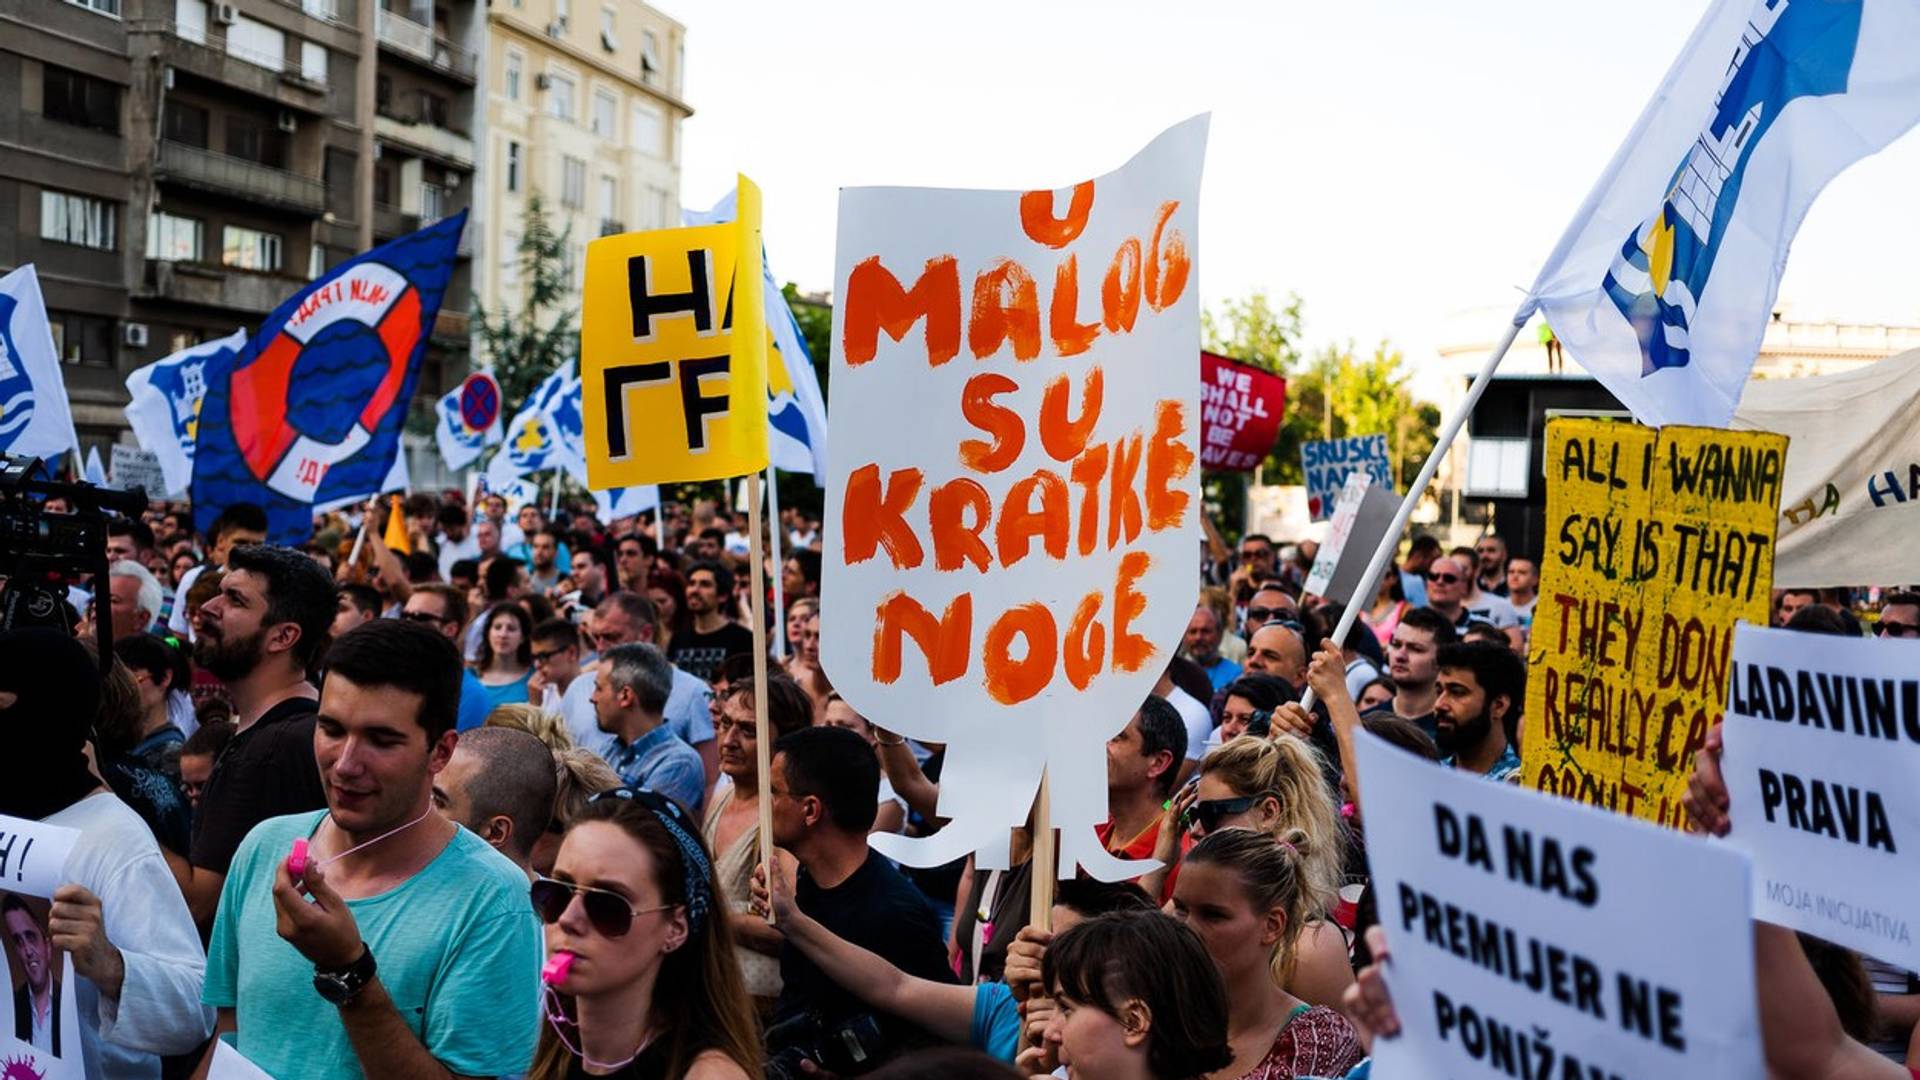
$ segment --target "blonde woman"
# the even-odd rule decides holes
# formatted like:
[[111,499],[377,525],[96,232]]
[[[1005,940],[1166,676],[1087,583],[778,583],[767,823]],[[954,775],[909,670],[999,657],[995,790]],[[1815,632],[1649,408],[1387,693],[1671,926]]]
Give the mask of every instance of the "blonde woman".
[[1293,973],[1287,989],[1305,1001],[1337,1008],[1352,977],[1345,934],[1329,916],[1338,904],[1348,833],[1323,778],[1320,755],[1311,745],[1289,734],[1270,739],[1242,735],[1209,752],[1198,767],[1197,780],[1178,793],[1163,820],[1153,857],[1174,868],[1148,875],[1140,881],[1153,897],[1173,894],[1181,868],[1174,860],[1203,838],[1226,829],[1249,829],[1275,839],[1297,833],[1311,841],[1300,848],[1300,887],[1307,914],[1298,929],[1298,948],[1289,963]]
[[485,725],[512,728],[528,732],[538,738],[551,750],[558,752],[573,748],[575,744],[563,716],[559,713],[542,709],[535,705],[524,703],[509,703],[497,706],[487,714]]

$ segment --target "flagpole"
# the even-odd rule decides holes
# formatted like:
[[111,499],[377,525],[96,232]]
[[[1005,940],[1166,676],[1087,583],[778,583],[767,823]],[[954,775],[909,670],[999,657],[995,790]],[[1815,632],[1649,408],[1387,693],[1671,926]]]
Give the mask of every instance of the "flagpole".
[[[754,701],[756,736],[756,763],[759,779],[758,813],[760,862],[766,873],[771,874],[774,860],[772,827],[771,772],[771,750],[772,736],[768,716],[768,675],[766,631],[766,605],[763,562],[765,549],[761,533],[761,476],[756,470],[748,479],[749,490],[751,603]],[[770,908],[766,916],[771,924],[773,916]]]
[[[1513,316],[1510,326],[1495,346],[1469,388],[1464,399],[1444,426],[1433,449],[1406,494],[1352,595],[1332,636],[1335,642],[1344,643],[1362,608],[1369,606],[1381,573],[1390,561],[1416,504],[1427,488],[1441,461],[1485,390],[1501,361],[1538,306],[1530,294]],[[1309,687],[1300,698],[1302,707],[1310,710],[1315,702],[1315,692]],[[1319,643],[1307,643],[1309,655]]]
[[775,656],[783,661],[787,658],[790,645],[786,637],[785,602],[783,591],[783,564],[780,534],[781,522],[777,499],[777,478],[774,465],[770,460],[766,473],[766,499],[769,519],[768,537],[771,551],[773,608],[776,616],[773,643]]
[[[546,517],[550,525],[554,520],[557,510],[561,473],[561,469],[557,468],[552,471],[549,504]],[[532,538],[527,538],[529,542]]]

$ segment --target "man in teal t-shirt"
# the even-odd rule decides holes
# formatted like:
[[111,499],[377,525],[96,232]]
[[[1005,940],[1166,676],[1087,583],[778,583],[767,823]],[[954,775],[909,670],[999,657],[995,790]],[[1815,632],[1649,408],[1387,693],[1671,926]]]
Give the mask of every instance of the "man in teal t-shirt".
[[[431,812],[431,783],[453,751],[461,666],[455,644],[427,627],[399,620],[376,620],[344,635],[330,652],[315,738],[316,763],[328,796],[329,810],[267,819],[250,832],[234,857],[214,923],[203,1001],[219,1010],[219,1029],[243,1055],[277,1078],[349,1078],[430,1075],[441,1069],[460,1077],[524,1073],[536,1044],[542,936],[527,897],[525,875],[479,838]],[[309,841],[304,875],[296,882],[286,863],[297,839]]]

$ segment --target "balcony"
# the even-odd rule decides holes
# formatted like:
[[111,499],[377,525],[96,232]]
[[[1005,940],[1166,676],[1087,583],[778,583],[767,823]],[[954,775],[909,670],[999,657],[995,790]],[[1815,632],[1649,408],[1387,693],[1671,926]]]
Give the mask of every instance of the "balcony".
[[300,279],[279,275],[232,270],[218,265],[148,259],[145,264],[144,292],[147,298],[222,309],[258,315],[267,314],[308,283]]
[[399,14],[381,8],[376,11],[377,36],[381,45],[390,51],[427,67],[470,83],[474,81],[476,65],[475,55],[442,37],[437,37],[430,28]]
[[474,165],[473,140],[467,135],[423,120],[407,118],[383,106],[376,114],[375,136],[418,154],[429,156],[466,172],[472,172]]
[[354,0],[282,0],[282,2],[302,10],[313,17],[347,27],[353,27],[358,10]]
[[160,145],[159,163],[155,171],[156,178],[222,194],[231,195],[314,216],[323,213],[325,198],[324,185],[320,179],[295,174],[282,169],[164,139]]
[[376,237],[386,239],[397,237],[417,230],[422,224],[418,214],[408,213],[393,205],[377,202],[373,205],[374,217],[374,232]]
[[616,219],[601,219],[599,223],[599,236],[604,237],[621,234],[627,231],[624,223]]
[[152,20],[135,28],[162,34],[161,50],[166,63],[194,76],[240,90],[282,105],[315,115],[325,110],[327,86],[304,77],[296,59],[268,56],[240,47],[222,48],[220,42],[209,43],[203,30],[185,30],[171,20]]

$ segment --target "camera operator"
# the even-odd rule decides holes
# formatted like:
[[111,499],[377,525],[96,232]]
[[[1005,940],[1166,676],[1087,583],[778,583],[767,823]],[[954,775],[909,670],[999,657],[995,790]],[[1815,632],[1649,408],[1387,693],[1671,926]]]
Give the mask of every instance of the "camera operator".
[[[845,728],[813,727],[783,735],[774,746],[770,788],[774,841],[800,864],[793,897],[797,908],[832,934],[872,953],[909,975],[943,984],[954,981],[937,917],[919,891],[892,864],[869,848],[866,840],[878,808],[879,765],[869,746],[855,733]],[[799,1075],[801,1057],[844,1073],[856,1061],[875,1065],[901,1050],[933,1041],[924,1031],[892,1016],[874,1016],[860,999],[827,977],[808,955],[788,941],[781,949],[782,989],[766,1039],[772,1060],[767,1075]],[[862,1054],[848,1060],[848,1042],[858,1040]]]

